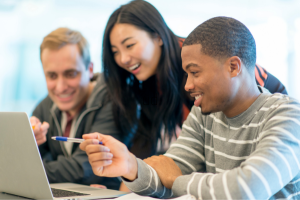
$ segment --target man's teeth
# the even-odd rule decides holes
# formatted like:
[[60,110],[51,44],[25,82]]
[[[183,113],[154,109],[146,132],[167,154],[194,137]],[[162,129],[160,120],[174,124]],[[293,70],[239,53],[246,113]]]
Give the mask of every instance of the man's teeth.
[[72,93],[68,94],[59,95],[60,98],[66,98],[72,95],[70,94]]
[[139,67],[140,63],[136,64],[133,66],[128,68],[131,70],[134,70]]
[[196,100],[202,96],[203,95],[199,95],[195,96],[195,98]]

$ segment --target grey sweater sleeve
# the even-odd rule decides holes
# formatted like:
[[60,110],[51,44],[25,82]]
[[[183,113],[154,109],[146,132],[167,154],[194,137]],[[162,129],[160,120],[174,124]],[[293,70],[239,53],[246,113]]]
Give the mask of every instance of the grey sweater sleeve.
[[171,190],[164,187],[161,182],[155,170],[150,166],[143,161],[141,159],[137,158],[138,168],[138,178],[132,182],[126,181],[124,178],[123,181],[128,188],[132,191],[141,195],[148,196],[154,196],[160,198],[172,197],[172,192]]
[[[278,105],[274,105],[275,109],[266,107],[268,114],[262,115],[261,121],[263,125],[260,128],[258,137],[252,141],[256,148],[249,156],[245,156],[245,160],[237,167],[217,173],[207,173],[204,166],[210,166],[215,164],[206,162],[206,157],[209,156],[204,153],[204,149],[213,150],[213,147],[205,145],[203,140],[204,132],[208,133],[210,130],[205,127],[205,121],[198,121],[205,118],[200,117],[199,110],[194,108],[185,122],[180,137],[171,147],[165,155],[171,157],[181,169],[184,175],[177,178],[174,183],[172,188],[173,196],[180,196],[186,194],[190,194],[203,199],[269,199],[276,193],[281,192],[281,198],[286,198],[294,191],[288,191],[288,187],[294,185],[291,181],[300,179],[299,171],[300,167],[299,161],[300,153],[300,110],[299,103],[289,99],[289,102]],[[172,192],[162,193],[165,190],[160,181],[155,180],[159,177],[152,170],[150,175],[146,164],[139,160],[139,179],[126,185],[135,192],[140,194],[166,198],[171,197]],[[222,152],[214,152],[217,154],[222,155]],[[224,146],[224,148],[230,148],[230,146]]]
[[[179,140],[172,144],[170,148],[165,155],[172,158],[175,162],[180,168],[183,174],[189,174],[193,172],[200,171],[204,172],[205,170],[204,161],[205,159],[203,155],[204,153],[203,143],[204,141],[203,131],[197,132],[189,127],[191,126],[200,128],[199,123],[192,119],[192,115],[189,115],[187,119],[184,123],[182,131],[180,135],[180,142]],[[145,195],[150,196],[161,198],[169,198],[174,196],[172,190],[165,188],[162,184],[155,170],[151,166],[147,165],[143,160],[137,159],[138,163],[138,178],[132,182],[127,181],[123,179],[123,181],[128,188],[132,191],[141,195]],[[179,151],[176,147],[180,146],[186,148],[190,148],[189,146],[194,143],[199,145],[193,145],[195,154],[192,155],[184,151]],[[195,108],[191,111],[194,112]],[[196,158],[193,156],[196,155]]]

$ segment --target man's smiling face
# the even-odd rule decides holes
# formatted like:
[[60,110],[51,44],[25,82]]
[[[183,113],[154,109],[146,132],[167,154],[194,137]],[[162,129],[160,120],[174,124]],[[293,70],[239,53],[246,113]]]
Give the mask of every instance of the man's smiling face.
[[223,111],[227,109],[230,105],[231,98],[231,86],[230,67],[228,63],[224,60],[224,61],[219,60],[204,54],[201,52],[202,44],[196,44],[192,45],[183,46],[181,55],[182,57],[182,65],[183,69],[187,74],[187,81],[185,86],[185,90],[190,93],[191,97],[195,97],[194,105],[201,108],[202,114],[208,114],[214,112]]
[[80,52],[77,44],[68,44],[60,49],[56,50],[45,49],[42,53],[42,60],[43,68],[46,79],[48,93],[51,98],[57,105],[60,110],[75,114],[81,107],[86,101],[89,93],[90,79],[93,76],[92,67],[86,68],[79,52]]

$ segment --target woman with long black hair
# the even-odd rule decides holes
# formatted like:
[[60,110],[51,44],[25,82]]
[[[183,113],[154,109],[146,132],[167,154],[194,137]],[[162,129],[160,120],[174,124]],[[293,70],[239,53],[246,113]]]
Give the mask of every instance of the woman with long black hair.
[[164,150],[164,144],[168,143],[172,138],[176,137],[176,128],[178,131],[185,116],[183,110],[189,110],[193,104],[184,91],[184,72],[181,66],[181,49],[182,39],[178,37],[171,31],[158,11],[152,5],[145,1],[137,0],[122,6],[111,15],[107,24],[103,40],[103,55],[102,55],[105,78],[113,103],[113,110],[116,123],[122,131],[124,137],[123,140],[137,157],[145,158]]
[[[168,27],[160,13],[148,2],[141,0],[134,0],[122,6],[113,12],[107,23],[103,39],[103,50],[102,59],[105,78],[113,104],[114,119],[123,134],[123,142],[128,146],[130,151],[140,158],[146,158],[155,154],[163,153],[168,147],[170,143],[180,132],[182,123],[187,116],[193,104],[194,99],[191,99],[184,88],[186,78],[181,65],[181,48],[184,38],[177,37]],[[258,84],[267,88],[272,93],[277,92],[286,93],[284,86],[273,76],[260,66],[256,65],[255,70],[256,80]]]

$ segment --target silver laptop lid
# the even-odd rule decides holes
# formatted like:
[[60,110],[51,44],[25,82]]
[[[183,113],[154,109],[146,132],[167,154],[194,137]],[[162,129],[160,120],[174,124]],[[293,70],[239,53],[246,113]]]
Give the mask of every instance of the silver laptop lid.
[[0,112],[0,188],[0,192],[3,192],[35,199],[53,199],[49,184],[44,169],[35,139],[26,113],[16,112]]

